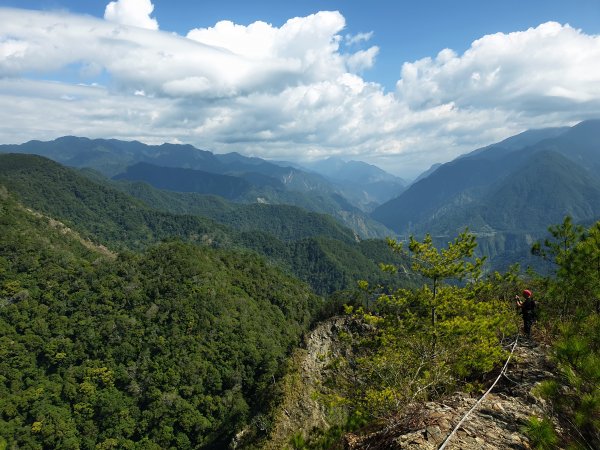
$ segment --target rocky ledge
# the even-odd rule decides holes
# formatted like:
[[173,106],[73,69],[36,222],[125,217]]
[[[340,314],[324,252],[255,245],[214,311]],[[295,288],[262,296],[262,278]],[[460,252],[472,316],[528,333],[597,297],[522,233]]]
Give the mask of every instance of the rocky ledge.
[[[457,431],[448,441],[445,448],[449,450],[526,449],[530,448],[528,438],[522,433],[522,427],[531,416],[542,417],[546,404],[531,394],[532,388],[541,381],[553,377],[552,368],[545,355],[547,349],[532,342],[520,342],[505,373],[494,388],[468,417]],[[415,405],[389,421],[385,427],[369,433],[345,435],[345,448],[349,450],[366,449],[373,450],[377,449],[436,450],[444,443],[455,427],[481,396],[458,393],[442,401]]]

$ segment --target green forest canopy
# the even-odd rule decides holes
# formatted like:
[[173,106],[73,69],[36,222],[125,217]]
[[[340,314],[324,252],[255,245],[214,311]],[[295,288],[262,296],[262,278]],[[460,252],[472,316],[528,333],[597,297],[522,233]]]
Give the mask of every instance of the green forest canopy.
[[226,440],[253,414],[268,405],[271,386],[290,347],[297,344],[320,300],[304,285],[268,265],[257,256],[175,242],[160,244],[138,254],[126,252],[115,258],[85,247],[80,240],[49,224],[49,220],[26,211],[3,191],[0,219],[0,434],[9,449],[14,445],[24,448],[195,448]]

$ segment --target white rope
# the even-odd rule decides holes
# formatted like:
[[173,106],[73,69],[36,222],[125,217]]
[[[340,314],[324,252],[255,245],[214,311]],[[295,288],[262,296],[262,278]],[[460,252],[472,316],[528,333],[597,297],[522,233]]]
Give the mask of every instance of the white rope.
[[494,382],[490,387],[483,395],[463,417],[452,431],[446,438],[442,444],[438,448],[438,450],[443,450],[446,446],[451,438],[457,431],[468,417],[478,406],[483,400],[492,390],[506,370],[507,367],[516,347],[518,340],[518,335],[512,347],[511,352],[500,373]]

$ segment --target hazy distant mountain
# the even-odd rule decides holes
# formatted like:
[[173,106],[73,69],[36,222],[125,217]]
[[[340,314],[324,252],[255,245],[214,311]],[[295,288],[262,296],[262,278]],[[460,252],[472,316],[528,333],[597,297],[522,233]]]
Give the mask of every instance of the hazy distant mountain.
[[362,211],[339,194],[310,190],[306,192],[295,191],[286,189],[284,184],[275,179],[259,173],[243,173],[237,176],[215,174],[197,170],[154,166],[146,163],[139,163],[130,167],[124,172],[114,177],[115,180],[143,181],[157,188],[183,193],[187,192],[213,195],[217,195],[229,200],[244,203],[255,203],[281,205],[294,205],[310,211],[331,215],[341,223],[355,231],[357,235],[363,238],[382,238],[394,234],[391,230],[371,219]]
[[407,182],[401,178],[388,173],[376,166],[359,161],[346,161],[337,157],[331,157],[326,159],[304,164],[306,168],[322,175],[337,186],[342,194],[364,209],[368,210],[398,195],[405,189]]
[[539,150],[552,150],[557,152],[572,160],[594,174],[600,173],[600,120],[590,120],[581,123],[569,129],[564,133],[554,139],[542,141],[538,144]]
[[[164,189],[180,193],[195,193],[219,196],[232,201],[249,204],[259,203],[265,207],[260,210],[268,215],[269,205],[294,205],[306,210],[330,215],[353,230],[359,236],[365,238],[384,237],[392,235],[392,231],[373,220],[339,194],[314,191],[302,192],[287,190],[282,183],[275,179],[258,173],[243,173],[240,177],[216,174],[190,169],[160,167],[145,163],[139,163],[130,167],[123,173],[113,177],[115,180],[142,181],[158,189]],[[218,217],[218,213],[212,211],[209,217]],[[224,208],[223,215],[228,208],[224,204],[219,204]],[[212,209],[217,209],[218,205],[213,203]],[[197,201],[191,197],[189,201]]]
[[572,128],[555,128],[526,132],[496,144],[475,151],[442,165],[428,176],[416,182],[398,197],[380,206],[372,213],[372,217],[400,233],[422,234],[428,232],[438,236],[451,236],[466,226],[490,242],[485,243],[492,255],[503,250],[499,244],[508,234],[521,243],[513,245],[515,252],[541,236],[549,225],[562,221],[565,215],[570,215],[576,221],[588,221],[600,218],[600,120],[581,122]]
[[423,172],[414,179],[411,184],[414,184],[422,179],[426,178],[430,175],[441,166],[442,166],[442,163],[434,163],[430,168]]
[[333,185],[320,175],[303,170],[297,167],[282,165],[255,157],[248,157],[235,152],[224,154],[215,154],[214,156],[223,166],[220,173],[247,178],[252,177],[257,177],[259,173],[265,177],[270,177],[281,183],[281,187],[293,191],[306,192],[317,191],[323,194],[335,193],[336,189]]
[[289,189],[303,191],[318,190],[324,192],[333,192],[334,188],[321,176],[304,172],[292,167],[284,167],[258,158],[248,157],[235,153],[216,155],[209,151],[201,150],[189,145],[174,144],[148,145],[135,141],[130,142],[111,139],[91,139],[80,137],[66,136],[48,142],[31,141],[18,145],[0,145],[0,152],[29,153],[47,157],[67,166],[82,168],[86,167],[95,169],[109,177],[125,172],[128,167],[143,162],[164,167],[174,167],[199,170],[211,173],[241,177],[244,173],[262,174],[276,179]]
[[486,152],[488,157],[493,153],[487,151],[492,150],[496,157],[505,155],[515,150],[518,150],[538,143],[546,139],[554,138],[569,131],[570,127],[556,127],[550,128],[529,130],[510,137],[500,142],[475,150],[465,155],[460,156],[459,158],[466,157],[472,157],[482,153]]
[[113,176],[124,171],[129,166],[139,162],[151,162],[157,165],[177,167],[193,168],[218,173],[224,170],[222,163],[210,152],[197,149],[190,145],[163,144],[156,146],[150,146],[137,141],[122,141],[114,139],[90,139],[82,137],[66,136],[48,142],[36,141],[31,141],[18,145],[0,145],[0,152],[28,153],[41,155],[68,166],[80,168],[87,167],[93,168],[108,176]]
[[364,162],[351,160],[347,161],[338,157],[330,157],[326,159],[303,164],[304,166],[333,180],[340,181],[350,181],[360,179],[359,181],[364,182],[391,181],[405,184],[406,182],[398,177],[388,173],[376,166]]
[[199,170],[171,167],[163,167],[141,162],[127,168],[124,172],[113,177],[118,180],[143,181],[148,183],[157,188],[181,192],[192,192],[218,195],[227,199],[236,199],[253,189],[251,183],[239,177],[217,174]]
[[[153,146],[134,141],[128,142],[111,139],[91,139],[68,136],[48,142],[32,141],[19,145],[0,145],[0,152],[32,153],[44,156],[66,165],[79,168],[92,168],[109,177],[116,176],[129,179],[145,181],[158,187],[185,192],[197,192],[219,195],[232,200],[250,203],[290,204],[316,212],[329,214],[364,238],[381,237],[393,234],[389,229],[373,220],[363,211],[333,183],[317,173],[311,173],[292,167],[286,167],[258,158],[244,156],[238,153],[216,155],[211,152],[197,149],[191,145],[165,144]],[[151,166],[167,168],[161,176],[158,169],[151,170]],[[173,168],[186,169],[180,172]],[[202,171],[196,173],[189,170]]]
[[[371,216],[399,232],[405,232],[410,229],[422,231],[433,226],[448,209],[460,209],[472,204],[479,204],[497,211],[501,204],[488,204],[486,199],[490,199],[502,184],[513,182],[522,175],[522,169],[540,163],[540,155],[536,159],[532,159],[538,152],[553,152],[563,156],[579,166],[580,171],[589,173],[588,181],[597,177],[596,168],[600,167],[600,121],[588,121],[571,128],[557,128],[527,132],[463,156],[441,166],[428,176],[416,182],[399,196],[376,209]],[[573,173],[573,168],[568,169],[549,153],[545,153],[548,162],[542,166],[546,171],[559,172],[563,171],[565,176]],[[530,185],[528,189],[546,195],[545,174],[536,169],[536,175],[529,177]],[[495,224],[488,224],[493,228]]]
[[441,235],[457,232],[467,226],[475,231],[518,232],[534,233],[546,229],[548,225],[560,222],[568,215],[580,222],[600,216],[600,179],[562,155],[551,151],[535,152],[516,172],[493,184],[481,198],[464,207],[454,207],[455,203],[450,203],[447,208],[438,210],[435,218],[426,225],[431,233]]

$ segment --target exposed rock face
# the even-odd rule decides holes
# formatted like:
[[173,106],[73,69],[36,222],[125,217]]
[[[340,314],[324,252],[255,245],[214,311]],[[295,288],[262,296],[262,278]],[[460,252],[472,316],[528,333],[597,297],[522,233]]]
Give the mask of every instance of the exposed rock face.
[[[530,416],[542,416],[545,404],[531,395],[532,388],[541,381],[553,377],[550,366],[545,357],[543,348],[530,343],[524,343],[517,347],[506,373],[493,390],[470,415],[448,442],[445,449],[460,450],[526,449],[530,447],[527,437],[522,433],[521,428]],[[458,393],[443,401],[416,405],[393,419],[385,428],[363,435],[346,435],[345,449],[380,449],[435,450],[439,448],[462,418],[478,400],[480,396],[473,396],[463,393]]]
[[286,394],[283,403],[278,409],[270,441],[263,445],[265,449],[279,449],[287,447],[290,437],[297,434],[307,436],[312,428],[326,429],[331,425],[328,421],[326,407],[317,399],[326,368],[333,358],[340,357],[347,346],[341,345],[339,337],[341,331],[346,331],[354,322],[349,316],[332,318],[321,323],[305,337],[305,348],[296,351],[293,358],[297,366],[297,370],[289,374],[284,382]]

